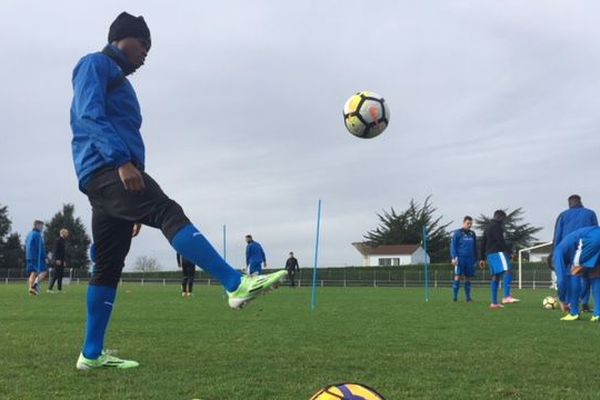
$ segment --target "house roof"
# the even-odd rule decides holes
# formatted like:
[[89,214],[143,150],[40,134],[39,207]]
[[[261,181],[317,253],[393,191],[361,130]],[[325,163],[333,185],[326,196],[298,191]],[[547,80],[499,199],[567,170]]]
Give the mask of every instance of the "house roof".
[[385,245],[374,247],[368,245],[362,242],[352,243],[352,244],[361,254],[365,256],[370,255],[411,255],[415,253],[421,246],[417,244],[389,245]]

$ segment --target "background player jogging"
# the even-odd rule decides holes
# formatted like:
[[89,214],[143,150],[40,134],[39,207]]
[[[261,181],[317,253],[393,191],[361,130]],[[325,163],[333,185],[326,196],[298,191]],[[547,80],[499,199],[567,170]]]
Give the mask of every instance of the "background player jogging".
[[247,244],[246,249],[246,260],[247,270],[249,275],[259,275],[262,273],[262,269],[267,267],[266,256],[261,244],[253,239],[252,235],[248,234],[244,237]]
[[34,296],[40,294],[40,287],[41,283],[47,274],[46,253],[45,245],[42,234],[44,227],[44,222],[40,220],[36,220],[33,225],[33,229],[28,234],[25,241],[26,259],[26,267],[29,274],[28,285],[29,294]]
[[72,147],[73,159],[80,190],[87,195],[92,207],[92,231],[96,252],[96,263],[87,293],[87,321],[84,345],[76,365],[78,369],[85,370],[104,367],[117,368],[129,368],[139,366],[136,361],[120,359],[104,352],[104,337],[115,301],[117,287],[130,246],[134,224],[139,223],[160,229],[171,245],[177,252],[218,279],[227,291],[229,307],[241,308],[259,295],[274,287],[286,275],[285,271],[254,277],[246,276],[235,270],[221,257],[203,235],[190,221],[179,204],[168,197],[153,178],[145,172],[145,150],[140,130],[142,119],[139,104],[133,87],[127,77],[143,65],[151,47],[151,35],[145,19],[122,12],[110,26],[107,45],[102,51],[86,55],[77,64],[73,72],[72,81],[74,94],[71,109]]

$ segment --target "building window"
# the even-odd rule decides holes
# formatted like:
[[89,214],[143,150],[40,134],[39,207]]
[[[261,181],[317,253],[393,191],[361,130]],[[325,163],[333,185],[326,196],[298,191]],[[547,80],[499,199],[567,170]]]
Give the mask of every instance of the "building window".
[[400,258],[379,258],[378,261],[378,265],[383,267],[388,266],[399,266],[400,264]]

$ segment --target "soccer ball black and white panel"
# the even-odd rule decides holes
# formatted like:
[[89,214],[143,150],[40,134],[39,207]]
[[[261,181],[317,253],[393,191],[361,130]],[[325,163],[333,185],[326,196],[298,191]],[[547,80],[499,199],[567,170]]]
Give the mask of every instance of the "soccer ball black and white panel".
[[350,133],[357,137],[366,139],[375,137],[382,133],[388,126],[390,117],[390,112],[387,103],[384,98],[373,92],[367,91],[363,91],[355,94],[346,101],[343,112],[344,120],[346,127]]
[[542,305],[544,309],[552,310],[558,307],[558,301],[555,297],[549,296],[548,296],[543,299]]

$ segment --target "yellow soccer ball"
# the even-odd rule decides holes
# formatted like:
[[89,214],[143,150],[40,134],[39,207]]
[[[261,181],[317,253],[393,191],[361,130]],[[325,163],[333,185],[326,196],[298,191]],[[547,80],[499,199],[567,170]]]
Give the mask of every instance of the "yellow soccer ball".
[[356,383],[344,383],[340,384],[329,385],[320,390],[309,399],[312,400],[338,400],[342,399],[349,400],[385,400],[384,397],[373,389],[365,385]]
[[387,127],[389,123],[390,113],[389,108],[385,100],[379,95],[373,92],[367,91],[363,91],[355,94],[346,101],[343,111],[344,121],[346,127],[350,133],[360,138],[374,138],[383,132]]
[[547,296],[547,297],[543,299],[542,305],[544,309],[546,309],[550,310],[558,308],[559,306],[558,300],[555,297],[551,296]]

